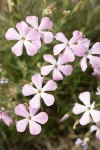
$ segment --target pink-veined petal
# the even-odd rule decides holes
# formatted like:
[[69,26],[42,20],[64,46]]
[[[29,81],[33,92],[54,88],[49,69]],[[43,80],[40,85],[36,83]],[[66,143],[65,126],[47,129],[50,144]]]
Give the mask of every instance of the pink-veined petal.
[[46,53],[43,57],[45,61],[46,61],[54,65],[55,63],[56,65],[56,61],[54,57],[52,56],[54,55],[47,54]]
[[30,107],[35,108],[40,108],[40,94],[37,94],[29,101]]
[[44,124],[48,121],[48,117],[47,113],[43,112],[38,113],[40,114],[35,115],[32,119],[33,120],[36,122],[41,123],[39,124]]
[[2,112],[2,119],[9,127],[13,122],[13,121],[8,115],[6,112]]
[[88,58],[89,58],[89,62],[92,66],[94,68],[99,68],[100,66],[100,57],[89,55]]
[[44,43],[48,44],[52,42],[53,40],[53,36],[52,32],[41,31],[41,33],[40,31],[41,37],[44,42]]
[[63,54],[63,58],[65,62],[73,62],[75,60],[75,56],[71,49],[68,47],[67,46]]
[[32,76],[32,80],[33,84],[38,88],[36,89],[41,89],[42,88],[43,78],[43,76],[42,78],[40,74],[36,74]]
[[57,89],[57,85],[56,82],[52,81],[54,80],[49,80],[42,89],[44,91],[55,91]]
[[41,69],[41,73],[43,76],[47,76],[54,68],[54,65],[50,65],[46,66],[43,66]]
[[72,75],[71,74],[73,70],[73,67],[70,65],[61,65],[63,66],[59,66],[58,69],[66,76]]
[[5,36],[7,40],[20,40],[21,38],[21,37],[14,28],[9,28],[6,33]]
[[41,126],[37,123],[32,120],[30,120],[29,123],[29,128],[30,134],[35,135],[39,134],[41,131]]
[[18,41],[12,48],[12,52],[17,56],[21,56],[23,52],[23,42],[22,41]]
[[41,41],[32,41],[33,44],[36,45],[37,49],[39,50],[41,47]]
[[91,115],[94,122],[99,122],[100,120],[100,111],[92,109],[90,112]]
[[55,68],[53,72],[53,80],[63,80],[63,76],[59,70],[57,69],[59,68]]
[[33,29],[34,30],[30,30],[30,32],[26,35],[26,39],[32,41],[39,41],[40,39],[40,33],[36,31]]
[[40,27],[39,25],[39,30],[44,30],[51,29],[53,25],[53,23],[50,19],[49,17],[43,17],[41,20]]
[[16,124],[16,128],[18,132],[24,132],[25,131],[28,124],[28,119],[23,119],[19,121],[18,120]]
[[27,16],[26,18],[26,22],[31,25],[34,29],[38,29],[38,17],[36,16]]
[[75,55],[80,57],[85,55],[87,51],[87,49],[84,44],[79,44],[75,45],[72,45],[70,46],[72,49]]
[[84,55],[80,62],[80,65],[83,72],[87,69],[87,57],[85,56]]
[[86,91],[87,92],[84,92],[79,95],[79,99],[88,107],[90,106],[90,93]]
[[31,56],[35,55],[38,51],[38,50],[37,46],[32,43],[28,41],[25,41],[24,43],[26,50],[27,54],[30,56]]
[[75,107],[74,105],[72,112],[73,110],[73,113],[77,115],[81,113],[86,111],[86,106],[82,105],[78,103],[75,103]]
[[50,106],[54,104],[55,99],[53,95],[45,93],[42,93],[41,96],[44,102],[47,106]]
[[33,87],[31,86],[33,85],[25,84],[22,89],[22,94],[25,96],[29,96],[37,93],[37,89],[36,89]]
[[74,43],[78,42],[78,39],[79,41],[82,37],[82,33],[79,31],[77,30],[73,32],[73,35],[69,42],[70,44],[74,44]]
[[22,21],[18,23],[17,22],[16,27],[19,32],[21,36],[21,37],[25,37],[30,30],[31,29],[27,24],[26,22]]
[[88,111],[86,111],[83,115],[80,120],[80,124],[83,125],[83,126],[88,124],[91,120],[90,115]]
[[66,45],[64,44],[58,44],[53,47],[53,51],[54,55],[57,55],[62,52],[62,49],[63,51],[66,47]]
[[37,113],[40,108],[39,107],[37,108],[32,108],[31,106],[29,107],[30,115],[33,116]]
[[91,49],[91,54],[100,54],[100,42],[96,42]]
[[66,44],[68,43],[68,40],[62,32],[60,32],[55,35],[55,39]]
[[18,104],[15,108],[15,114],[19,116],[28,117],[29,115],[29,114],[24,104]]

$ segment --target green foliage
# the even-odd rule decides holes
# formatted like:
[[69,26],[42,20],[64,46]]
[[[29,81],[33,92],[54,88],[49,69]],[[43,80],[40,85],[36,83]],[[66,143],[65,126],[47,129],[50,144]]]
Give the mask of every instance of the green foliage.
[[[100,41],[100,4],[99,0],[76,0],[77,2],[74,0],[26,0],[28,1],[22,0],[13,0],[14,4],[12,7],[11,12],[9,10],[8,3],[1,0],[0,13],[0,64],[3,64],[3,71],[0,75],[9,79],[9,83],[5,85],[0,85],[0,107],[7,108],[9,114],[16,120],[14,117],[14,108],[16,104],[21,103],[28,103],[29,99],[23,96],[21,92],[22,86],[26,83],[31,82],[31,76],[36,73],[40,73],[40,67],[47,63],[43,61],[43,54],[48,53],[52,53],[53,46],[55,45],[55,41],[51,44],[47,45],[43,44],[39,52],[35,57],[31,57],[27,56],[25,52],[21,57],[17,57],[11,53],[11,48],[15,42],[10,42],[5,39],[5,33],[9,27],[15,27],[16,23],[22,20],[25,20],[26,16],[31,15],[37,15],[40,20],[42,16],[48,16],[50,17],[54,24],[53,33],[62,32],[69,38],[71,37],[74,30],[79,30],[83,32],[86,36],[86,37],[91,39],[93,45],[96,41]],[[0,143],[0,150],[11,149],[11,145],[8,144],[11,143],[14,145],[20,141],[20,143],[30,142],[33,143],[36,141],[38,143],[40,139],[44,139],[45,136],[54,137],[61,134],[59,132],[63,132],[67,133],[73,127],[76,118],[72,115],[68,122],[67,120],[63,125],[59,123],[59,120],[63,115],[71,110],[75,102],[78,101],[78,97],[79,93],[88,90],[94,95],[98,83],[96,79],[92,77],[91,72],[92,74],[92,69],[90,68],[83,74],[81,70],[79,64],[79,59],[76,59],[75,63],[73,63],[74,70],[72,75],[70,77],[66,77],[63,81],[58,82],[58,89],[54,93],[56,100],[54,106],[48,108],[43,105],[41,109],[45,110],[49,116],[49,121],[43,128],[41,135],[34,137],[26,133],[20,134],[16,132],[15,127],[8,128],[2,123],[0,127]],[[47,15],[45,14],[45,10],[49,7],[51,8],[51,13]],[[47,75],[45,81],[49,80],[51,77]]]

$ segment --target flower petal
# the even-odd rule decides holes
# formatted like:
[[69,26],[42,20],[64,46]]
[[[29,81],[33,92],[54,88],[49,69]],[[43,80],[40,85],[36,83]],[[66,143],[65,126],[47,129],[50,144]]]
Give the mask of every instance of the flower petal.
[[23,52],[23,42],[22,41],[18,41],[12,48],[12,52],[17,56],[21,56]]
[[48,32],[42,31],[41,32],[40,31],[41,37],[44,42],[44,43],[48,44],[52,42],[53,40],[53,36],[52,32]]
[[63,77],[60,71],[56,68],[55,68],[53,72],[53,80],[63,80]]
[[32,120],[30,120],[29,123],[29,128],[30,134],[35,135],[39,134],[41,131],[41,126]]
[[46,66],[43,66],[41,69],[41,73],[43,76],[47,76],[54,68],[54,65],[50,65]]
[[27,24],[26,22],[22,21],[18,23],[17,22],[16,27],[19,32],[21,36],[21,37],[25,37],[30,30],[31,29]]
[[41,47],[41,41],[32,41],[33,45],[36,45],[37,49],[40,49]]
[[36,16],[27,16],[26,18],[26,22],[31,25],[34,29],[38,29],[38,17]]
[[36,74],[32,76],[32,80],[33,84],[38,88],[36,89],[41,89],[42,88],[43,78],[43,76],[42,78],[40,74]]
[[8,115],[6,112],[2,112],[2,119],[9,127],[13,122],[13,121]]
[[71,49],[68,47],[67,46],[63,54],[63,58],[65,62],[73,62],[75,60],[75,56]]
[[68,40],[62,32],[60,32],[55,35],[55,39],[66,44],[68,43]]
[[73,67],[70,65],[61,65],[63,66],[59,66],[58,69],[66,76],[72,75],[71,74],[73,70]]
[[100,128],[98,128],[96,132],[96,139],[97,137],[100,141]]
[[29,114],[24,104],[18,104],[15,108],[15,114],[19,116],[28,117],[29,115]]
[[80,57],[85,55],[87,51],[87,48],[83,45],[85,44],[78,44],[76,45],[72,45],[70,46],[72,49],[75,55]]
[[62,52],[62,49],[63,51],[66,47],[66,45],[64,44],[58,44],[53,47],[53,51],[54,55],[57,55]]
[[53,95],[45,93],[42,93],[41,96],[43,99],[44,103],[48,106],[50,106],[54,104],[55,99]]
[[90,129],[90,132],[92,132],[96,130],[97,130],[97,126],[96,125],[92,125]]
[[37,113],[40,108],[38,107],[39,108],[35,108],[29,107],[30,115],[33,116]]
[[40,24],[39,29],[40,30],[44,30],[51,29],[53,25],[53,23],[50,19],[49,17],[43,17]]
[[84,126],[84,125],[88,124],[91,120],[90,115],[88,111],[86,111],[83,115],[80,120],[80,124]]
[[5,36],[7,40],[20,40],[21,38],[21,37],[14,28],[9,28],[6,33]]
[[73,32],[73,35],[69,42],[70,44],[74,44],[74,43],[78,42],[78,39],[79,41],[82,37],[82,33],[79,31],[77,30]]
[[90,106],[90,93],[88,92],[84,92],[79,95],[79,99],[88,107]]
[[52,55],[48,54],[45,54],[43,57],[45,61],[46,61],[54,65],[55,63],[56,65],[56,60],[55,59]]
[[75,107],[74,105],[72,112],[73,110],[73,113],[77,115],[81,113],[86,111],[86,106],[76,103],[75,102]]
[[37,94],[29,101],[30,107],[35,108],[40,108],[40,94]]
[[32,120],[41,124],[45,124],[48,120],[48,116],[47,113],[43,112],[38,113],[40,114],[35,115],[32,119]]
[[37,89],[36,89],[30,85],[29,84],[25,84],[22,89],[22,94],[25,96],[29,96],[37,93]]
[[96,42],[91,49],[91,54],[100,54],[100,42]]
[[87,57],[85,56],[81,59],[80,64],[81,68],[83,72],[87,69]]
[[94,122],[99,122],[100,120],[100,111],[92,109],[90,112],[91,115]]
[[89,62],[92,66],[94,68],[99,68],[100,66],[100,57],[90,55],[89,57],[88,55],[89,61]]
[[28,119],[22,119],[24,120],[17,121],[16,126],[17,131],[20,132],[24,132],[25,131],[28,124]]
[[57,85],[56,82],[52,81],[54,80],[49,80],[42,89],[44,91],[55,91],[57,89]]
[[25,41],[24,43],[26,50],[27,54],[30,56],[31,56],[35,55],[38,51],[38,50],[37,46],[32,43],[28,41]]
[[32,41],[39,41],[40,39],[40,33],[36,31],[33,29],[34,30],[30,30],[26,36],[26,39]]

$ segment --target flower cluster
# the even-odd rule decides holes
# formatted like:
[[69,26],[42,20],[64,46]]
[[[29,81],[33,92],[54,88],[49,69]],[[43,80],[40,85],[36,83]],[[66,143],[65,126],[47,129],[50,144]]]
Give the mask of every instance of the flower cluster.
[[[54,104],[55,98],[52,94],[47,92],[54,92],[57,88],[57,81],[62,80],[67,76],[71,75],[74,69],[70,63],[75,62],[76,58],[80,59],[80,66],[83,72],[87,70],[88,64],[88,60],[94,71],[93,75],[96,76],[99,74],[100,68],[100,42],[95,43],[90,49],[90,40],[86,38],[81,32],[77,30],[73,32],[72,36],[69,40],[61,31],[54,36],[52,32],[53,23],[49,17],[43,17],[39,25],[38,21],[38,17],[34,16],[26,16],[26,22],[22,21],[16,24],[17,31],[13,28],[8,29],[5,35],[7,40],[16,40],[18,41],[11,49],[13,53],[17,56],[21,56],[24,50],[23,46],[25,47],[27,55],[32,56],[37,54],[42,45],[42,41],[46,44],[50,43],[54,40],[61,42],[53,47],[53,54],[44,54],[43,57],[46,62],[51,63],[41,67],[39,74],[34,74],[32,77],[32,84],[25,84],[22,88],[22,94],[25,96],[34,96],[30,100],[28,105],[22,104],[18,104],[15,108],[15,114],[25,118],[16,122],[16,128],[18,132],[24,132],[29,123],[29,130],[32,135],[38,135],[41,131],[41,125],[39,124],[44,124],[48,121],[48,117],[47,113],[43,112],[36,114],[39,109],[40,109],[41,105],[41,98],[46,106],[50,106]],[[98,132],[96,137],[100,138],[100,130],[98,129],[98,123],[100,120],[100,111],[95,109],[95,101],[90,105],[90,93],[87,91],[80,94],[79,98],[84,105],[76,103],[72,110],[73,113],[77,115],[81,113],[84,113],[79,122],[82,125],[86,125],[90,122],[95,122],[97,125],[91,127],[91,132],[95,130]],[[7,113],[2,112],[0,116],[3,121],[8,125],[11,124],[6,122],[5,115],[7,119]],[[45,76],[49,75],[52,71],[52,79],[48,81],[44,85],[44,80]],[[60,120],[61,122],[70,117],[68,113]],[[81,144],[87,147],[86,143],[80,141]],[[95,94],[100,95],[100,90],[98,87],[98,92]]]

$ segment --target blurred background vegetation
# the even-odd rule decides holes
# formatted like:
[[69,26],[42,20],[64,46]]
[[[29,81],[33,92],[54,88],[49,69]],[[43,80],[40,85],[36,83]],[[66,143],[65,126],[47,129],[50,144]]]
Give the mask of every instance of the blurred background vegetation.
[[[78,30],[82,31],[87,38],[91,39],[91,45],[100,40],[100,0],[0,0],[0,62],[3,66],[3,70],[0,74],[0,78],[5,77],[9,80],[8,84],[0,85],[0,107],[4,107],[16,122],[16,118],[14,112],[14,108],[16,104],[23,103],[28,103],[29,99],[23,96],[21,92],[22,87],[25,83],[29,83],[33,74],[40,72],[40,67],[47,63],[43,61],[43,54],[48,53],[52,53],[53,46],[55,45],[55,41],[51,44],[47,45],[43,44],[38,54],[32,57],[27,56],[25,52],[21,57],[16,57],[11,51],[11,47],[15,44],[11,40],[10,42],[5,39],[5,33],[9,27],[15,27],[16,23],[25,20],[26,16],[32,15],[36,15],[40,19],[44,16],[49,16],[54,24],[52,31],[54,34],[58,32],[62,32],[69,38],[71,37],[74,30]],[[93,69],[88,68],[86,72],[82,73],[79,64],[79,59],[75,59],[77,60],[72,64],[74,68],[73,74],[69,77],[65,77],[63,81],[58,81],[58,89],[54,93],[56,100],[54,105],[48,108],[43,105],[42,104],[41,109],[47,112],[49,116],[49,120],[46,125],[42,126],[43,128],[42,132],[39,136],[34,136],[30,135],[27,131],[21,134],[16,132],[15,125],[11,126],[10,128],[1,122],[0,123],[0,150],[22,150],[23,148],[26,150],[32,149],[41,150],[58,150],[63,150],[65,147],[61,147],[61,143],[66,146],[65,150],[70,149],[74,150],[74,142],[78,136],[81,137],[89,130],[89,126],[81,128],[79,124],[74,132],[72,129],[75,122],[78,117],[72,115],[69,119],[62,123],[59,122],[60,118],[71,110],[75,102],[78,101],[78,97],[79,93],[87,90],[91,92],[93,98],[98,102],[99,98],[95,96],[96,87],[100,84],[96,78],[91,75]],[[45,81],[49,80],[52,77],[48,76],[45,79]],[[60,148],[56,148],[60,146]]]

